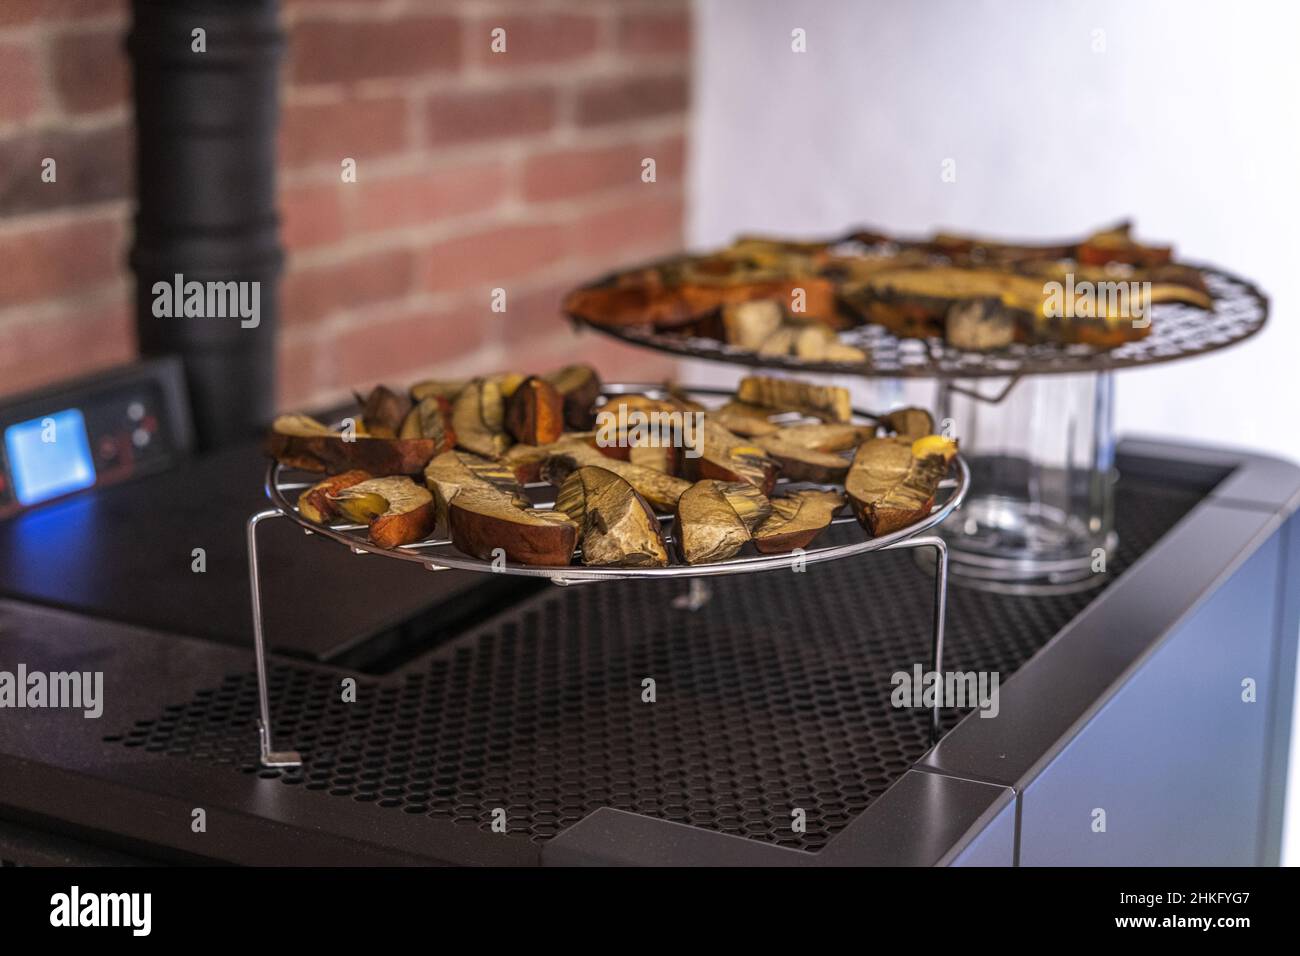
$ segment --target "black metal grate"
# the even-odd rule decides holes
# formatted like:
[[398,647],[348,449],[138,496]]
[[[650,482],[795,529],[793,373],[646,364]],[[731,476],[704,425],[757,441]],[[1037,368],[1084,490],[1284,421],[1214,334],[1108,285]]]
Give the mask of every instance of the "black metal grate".
[[[925,712],[890,707],[890,675],[927,659],[932,580],[906,551],[811,566],[799,576],[784,572],[712,580],[713,600],[695,612],[673,607],[686,582],[628,581],[549,589],[396,675],[382,679],[358,677],[357,703],[340,702],[340,672],[285,663],[273,666],[271,692],[278,742],[304,752],[302,771],[269,771],[256,766],[254,673],[240,673],[112,739],[134,748],[210,762],[394,812],[434,815],[490,832],[493,811],[503,808],[509,833],[541,843],[601,806],[619,808],[802,849],[818,850],[928,749]],[[1100,592],[1043,598],[1002,596],[953,587],[950,591],[948,668],[998,670],[1003,681]],[[1111,573],[1122,572],[1200,499],[1198,494],[1121,481],[1116,504],[1121,547]],[[806,811],[807,832],[792,832],[791,812]],[[656,702],[642,702],[643,679],[655,679]]]

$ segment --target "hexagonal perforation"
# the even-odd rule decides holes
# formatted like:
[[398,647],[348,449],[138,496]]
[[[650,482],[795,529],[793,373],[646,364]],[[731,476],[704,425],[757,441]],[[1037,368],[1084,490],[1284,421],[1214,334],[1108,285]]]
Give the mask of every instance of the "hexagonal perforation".
[[[509,833],[541,843],[600,807],[612,807],[805,850],[819,850],[928,749],[926,713],[890,707],[890,674],[927,659],[932,578],[904,551],[808,567],[797,579],[780,572],[712,580],[713,600],[694,613],[672,607],[685,581],[624,581],[551,589],[431,654],[407,672],[380,679],[358,676],[357,703],[341,703],[338,672],[282,662],[272,665],[271,692],[278,744],[301,750],[306,763],[299,772],[262,770],[256,764],[257,683],[252,672],[236,674],[110,739],[145,751],[205,761],[379,809],[445,818],[490,834],[492,810],[504,807]],[[1026,599],[952,588],[949,606],[949,668],[999,671],[1004,680],[1101,592]],[[1121,482],[1116,506],[1121,549],[1111,571],[1122,571],[1194,505],[1199,496]],[[791,810],[806,810],[807,833],[791,831]],[[640,700],[644,677],[656,679],[656,703]]]

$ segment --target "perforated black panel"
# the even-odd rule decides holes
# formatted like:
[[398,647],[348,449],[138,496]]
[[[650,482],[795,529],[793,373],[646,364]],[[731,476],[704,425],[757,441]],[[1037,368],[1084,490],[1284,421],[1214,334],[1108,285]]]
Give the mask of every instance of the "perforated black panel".
[[[755,576],[712,579],[712,600],[696,612],[673,607],[686,582],[614,582],[548,590],[388,679],[359,677],[356,703],[341,702],[339,672],[281,663],[272,668],[272,702],[278,746],[300,749],[306,760],[301,772],[266,771],[256,766],[256,681],[251,669],[111,738],[131,747],[219,764],[353,802],[359,812],[400,812],[445,817],[489,834],[494,810],[503,808],[509,834],[541,843],[601,806],[618,808],[793,847],[816,851],[917,760],[928,747],[925,712],[890,707],[890,676],[928,658],[932,578],[904,551]],[[955,588],[950,590],[948,668],[996,670],[1005,679],[1101,592],[1046,598],[1009,597]],[[1121,548],[1111,574],[1118,575],[1197,502],[1196,494],[1121,482],[1116,511]],[[794,833],[791,813],[805,810],[807,832]],[[655,680],[655,702],[642,702],[644,679]]]

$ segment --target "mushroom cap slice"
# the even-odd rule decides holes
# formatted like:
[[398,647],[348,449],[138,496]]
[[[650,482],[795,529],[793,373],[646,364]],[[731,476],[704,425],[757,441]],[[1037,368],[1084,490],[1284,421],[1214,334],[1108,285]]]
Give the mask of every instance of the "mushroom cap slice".
[[453,544],[464,553],[483,560],[492,560],[499,549],[508,560],[531,565],[565,565],[570,562],[577,542],[578,526],[563,512],[537,509],[530,507],[507,464],[452,451],[436,457],[425,470],[425,478],[435,498],[439,517],[447,525]]
[[734,556],[750,539],[750,529],[728,500],[728,483],[712,480],[702,480],[690,486],[678,499],[675,515],[675,538],[682,560],[691,565],[720,562]]
[[851,404],[848,389],[836,386],[822,386],[792,379],[775,378],[766,376],[747,376],[740,381],[736,395],[740,401],[752,404],[771,407],[784,411],[795,411],[834,422],[848,422],[851,417]]
[[684,469],[689,477],[699,480],[714,479],[726,482],[746,482],[756,487],[765,495],[772,491],[780,469],[778,463],[753,441],[739,437],[707,416],[704,420],[702,449],[698,457],[685,453]]
[[690,486],[690,482],[656,470],[606,456],[586,442],[585,438],[565,438],[549,447],[544,463],[540,466],[540,474],[543,479],[557,485],[561,484],[574,469],[584,466],[595,466],[607,469],[625,480],[659,513],[672,513],[679,497]]
[[452,405],[452,424],[458,446],[481,457],[495,458],[503,454],[513,442],[505,430],[505,397],[500,382],[492,378],[472,380],[456,397]]
[[603,467],[585,466],[574,470],[560,486],[555,507],[578,524],[583,563],[591,566],[662,567],[668,564],[668,553],[659,522],[650,507],[628,482]]
[[872,536],[887,534],[905,527],[928,516],[939,484],[947,471],[948,464],[943,454],[931,455],[921,458],[914,456],[912,442],[904,438],[889,437],[872,439],[859,447],[845,481],[845,489],[855,514]]
[[362,469],[373,474],[408,475],[418,474],[438,451],[436,442],[425,438],[411,439],[369,437],[362,432],[349,437],[306,415],[283,415],[275,419],[266,440],[267,453],[285,466],[305,470],[335,474],[354,469]]
[[846,496],[834,491],[811,489],[796,492],[771,500],[772,514],[754,531],[753,538],[756,549],[762,553],[781,553],[805,547],[830,525],[835,515],[844,505]]
[[886,428],[896,434],[913,440],[934,433],[935,425],[932,415],[925,409],[910,406],[891,411],[880,419],[880,423]]
[[383,547],[391,548],[421,540],[431,534],[436,524],[436,513],[432,494],[405,475],[371,479],[340,489],[331,499],[340,513],[359,523],[368,524],[370,541]]

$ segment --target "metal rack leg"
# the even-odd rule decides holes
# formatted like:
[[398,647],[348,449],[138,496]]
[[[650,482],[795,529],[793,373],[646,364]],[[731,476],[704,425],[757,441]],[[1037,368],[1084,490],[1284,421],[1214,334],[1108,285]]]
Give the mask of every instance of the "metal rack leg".
[[281,512],[272,508],[252,515],[247,524],[247,546],[249,563],[251,599],[260,710],[258,725],[261,765],[268,768],[299,767],[303,764],[300,754],[296,751],[274,751],[273,746],[269,700],[268,683],[260,588],[260,582],[256,533],[258,524],[265,519],[280,516]]
[[[922,536],[904,540],[888,546],[881,550],[906,549],[925,547],[933,547],[936,551],[935,582],[931,652],[931,672],[942,676],[948,578],[948,550],[946,542],[938,536]],[[937,693],[932,711],[930,732],[932,745],[937,743],[940,735],[942,695]]]

